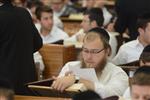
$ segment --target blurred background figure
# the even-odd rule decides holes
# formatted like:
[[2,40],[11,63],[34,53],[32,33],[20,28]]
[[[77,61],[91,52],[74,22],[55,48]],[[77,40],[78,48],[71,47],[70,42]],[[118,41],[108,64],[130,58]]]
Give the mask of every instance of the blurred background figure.
[[85,7],[87,11],[88,10],[94,7],[96,0],[82,0],[82,6],[84,9]]
[[125,64],[133,62],[139,60],[140,55],[142,52],[144,48],[145,47],[150,44],[150,30],[149,32],[150,26],[150,13],[147,13],[142,16],[138,18],[137,25],[137,30],[139,35],[138,35],[137,39],[131,41],[124,44],[119,48],[118,52],[114,58],[112,60],[113,63],[117,65]]
[[51,0],[38,0],[44,4],[42,5],[45,5],[50,6],[51,2]]
[[25,7],[26,3],[26,0],[12,0],[13,5],[14,5],[18,7]]
[[66,0],[51,0],[51,6],[54,12],[54,16],[60,17],[65,16],[69,16],[70,14],[77,13],[77,11],[73,6],[69,5],[64,1]]
[[104,18],[104,22],[103,24],[105,27],[108,23],[109,25],[110,20],[111,22],[112,15],[105,6],[107,4],[107,0],[95,0],[95,7],[100,7],[102,9]]
[[[36,8],[37,8],[43,5],[42,2],[41,2],[38,0],[27,0],[26,7],[30,13],[32,17],[34,23],[36,24],[37,23],[37,19],[35,13]],[[43,1],[44,1],[45,0],[43,0]]]
[[137,70],[134,75],[131,81],[131,99],[134,100],[150,100],[150,67],[144,66],[142,67],[141,67],[138,69]]

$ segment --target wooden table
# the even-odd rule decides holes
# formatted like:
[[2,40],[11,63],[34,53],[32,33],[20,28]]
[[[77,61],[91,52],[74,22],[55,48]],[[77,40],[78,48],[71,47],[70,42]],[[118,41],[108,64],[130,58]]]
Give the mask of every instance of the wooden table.
[[72,100],[69,98],[61,98],[57,97],[59,98],[55,97],[46,97],[32,96],[27,96],[19,95],[15,95],[15,99],[13,100]]

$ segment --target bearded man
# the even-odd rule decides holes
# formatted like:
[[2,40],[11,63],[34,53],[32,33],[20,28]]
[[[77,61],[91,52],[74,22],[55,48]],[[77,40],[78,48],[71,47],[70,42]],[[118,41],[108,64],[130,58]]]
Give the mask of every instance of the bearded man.
[[[105,97],[111,96],[114,95],[122,96],[122,95],[127,87],[128,87],[128,77],[126,73],[119,67],[111,63],[107,60],[109,55],[111,54],[111,48],[109,44],[109,40],[110,38],[108,34],[104,29],[98,28],[93,28],[86,34],[84,38],[82,51],[81,54],[81,61],[77,61],[69,62],[64,66],[59,75],[54,81],[52,85],[53,88],[59,91],[63,91],[68,87],[74,84],[75,83],[83,83],[86,87],[88,90],[92,90],[98,93],[100,96]],[[68,75],[65,73],[67,73],[71,70],[69,70],[70,65],[71,67],[88,68],[94,68],[98,79],[98,81],[92,81],[85,78],[86,79],[77,76],[73,73]]]

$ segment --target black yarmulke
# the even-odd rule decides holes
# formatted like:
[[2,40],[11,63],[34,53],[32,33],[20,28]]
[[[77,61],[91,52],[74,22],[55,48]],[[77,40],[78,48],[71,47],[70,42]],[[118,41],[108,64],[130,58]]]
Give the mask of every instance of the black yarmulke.
[[139,67],[134,74],[135,75],[139,73],[144,73],[150,75],[150,67],[146,66],[141,66],[143,67]]

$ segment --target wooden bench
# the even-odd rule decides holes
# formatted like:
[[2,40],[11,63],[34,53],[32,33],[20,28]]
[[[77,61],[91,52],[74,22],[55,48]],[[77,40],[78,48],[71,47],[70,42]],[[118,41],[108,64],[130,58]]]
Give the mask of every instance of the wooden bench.
[[62,98],[50,97],[46,97],[32,96],[27,96],[19,95],[15,95],[14,100],[72,100],[68,98]]
[[57,76],[64,65],[66,63],[69,61],[73,61],[76,60],[76,55],[75,46],[72,45],[68,46],[53,44],[45,44],[39,51],[43,58],[44,66],[45,64],[45,69],[43,75],[45,79],[48,78],[52,77],[53,76]]
[[67,34],[68,33],[69,36],[71,36],[76,33],[81,29],[81,26],[80,25],[82,20],[73,19],[65,18],[67,17],[62,17],[61,19],[64,25],[64,30]]

